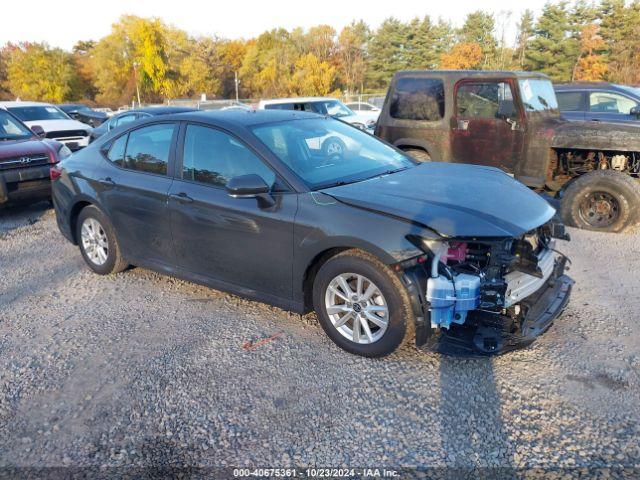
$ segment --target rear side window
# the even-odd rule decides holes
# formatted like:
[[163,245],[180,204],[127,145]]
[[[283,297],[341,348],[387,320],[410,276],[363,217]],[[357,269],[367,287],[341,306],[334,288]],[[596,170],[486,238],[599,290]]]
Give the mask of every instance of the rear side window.
[[294,110],[294,104],[288,104],[282,103],[284,104],[269,104],[265,105],[264,109],[283,110]]
[[109,149],[107,154],[107,158],[114,163],[121,167],[124,167],[124,158],[128,135],[125,135],[120,137],[114,141]]
[[391,100],[390,109],[390,115],[394,118],[398,119],[428,121],[436,121],[443,118],[445,106],[444,99],[444,85],[442,80],[438,79],[405,77],[397,80]]
[[607,113],[616,113],[629,114],[631,109],[636,106],[636,102],[624,96],[609,92],[594,92],[590,94],[590,112]]
[[276,179],[275,173],[268,167],[250,150],[233,136],[215,129],[196,125],[188,125],[184,143],[183,168],[183,179],[196,182],[222,187],[233,177],[250,174],[258,174],[268,185],[273,186]]
[[118,166],[131,170],[162,175],[167,175],[169,158],[175,126],[175,124],[158,124],[138,129],[120,137],[114,141],[107,153],[107,158]]
[[582,111],[582,92],[557,92],[557,98],[560,111]]

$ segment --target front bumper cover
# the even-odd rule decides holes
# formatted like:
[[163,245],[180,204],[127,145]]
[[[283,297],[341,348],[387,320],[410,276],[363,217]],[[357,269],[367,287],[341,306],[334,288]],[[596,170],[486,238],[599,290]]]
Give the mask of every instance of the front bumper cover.
[[464,325],[452,324],[450,329],[430,330],[426,321],[424,325],[416,325],[416,344],[420,348],[444,354],[459,356],[484,356],[504,353],[529,345],[539,336],[544,333],[563,312],[568,303],[574,281],[564,273],[567,259],[561,256],[557,261],[552,275],[542,288],[519,303],[524,313],[524,317],[519,323],[509,316],[480,311],[471,311]]

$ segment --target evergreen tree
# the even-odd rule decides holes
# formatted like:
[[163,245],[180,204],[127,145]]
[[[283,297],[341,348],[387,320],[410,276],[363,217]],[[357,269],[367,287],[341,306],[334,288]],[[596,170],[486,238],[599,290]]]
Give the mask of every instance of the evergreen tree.
[[480,66],[482,68],[486,68],[495,63],[497,48],[497,41],[494,35],[495,25],[495,19],[493,15],[480,11],[476,11],[467,15],[465,22],[459,32],[459,39],[460,43],[480,45],[483,57]]
[[525,65],[525,52],[534,33],[534,15],[531,10],[527,9],[523,13],[517,26],[518,31],[516,39],[515,59],[520,70],[524,69]]
[[600,21],[600,34],[605,44],[603,53],[608,62],[608,79],[617,83],[635,84],[640,83],[640,3],[636,0],[627,6],[623,0],[603,0],[598,11],[598,17]]
[[573,70],[577,60],[579,51],[579,41],[571,36],[571,21],[566,2],[551,4],[546,4],[540,17],[536,23],[534,35],[525,52],[525,65],[528,70],[538,71],[546,74],[556,81],[568,81],[572,79]]
[[367,72],[366,83],[369,88],[383,89],[387,87],[392,76],[395,72],[411,67],[406,53],[410,35],[411,33],[408,25],[394,18],[388,18],[381,25],[375,33],[369,44],[369,67]]

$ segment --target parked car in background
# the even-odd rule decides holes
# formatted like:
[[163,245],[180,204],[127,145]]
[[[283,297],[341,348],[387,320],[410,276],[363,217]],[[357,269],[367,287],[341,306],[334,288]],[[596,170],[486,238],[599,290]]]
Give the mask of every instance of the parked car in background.
[[563,84],[554,86],[558,100],[558,104],[563,117],[569,120],[635,123],[640,123],[640,88],[601,82],[594,83],[581,83]]
[[640,125],[628,125],[600,122],[570,122],[561,117],[553,85],[546,75],[524,72],[452,71],[407,71],[394,74],[376,130],[378,136],[422,161],[433,160],[447,162],[469,163],[498,167],[530,187],[560,199],[562,214],[566,223],[582,228],[604,231],[621,231],[640,222]]
[[168,106],[164,107],[148,107],[123,111],[114,115],[107,121],[102,124],[91,132],[91,143],[102,136],[106,133],[116,128],[136,121],[145,118],[161,115],[197,111],[197,109],[186,107],[177,107]]
[[[150,118],[117,130],[59,164],[53,194],[57,223],[64,236],[78,246],[87,266],[100,275],[122,271],[130,264],[143,266],[302,313],[315,310],[327,335],[339,346],[352,353],[372,357],[389,354],[404,342],[411,342],[440,351],[491,354],[529,344],[549,327],[568,303],[573,281],[564,274],[565,258],[554,249],[554,238],[567,238],[549,203],[496,168],[417,162],[373,136],[334,119],[305,112],[265,111],[237,111],[201,112]],[[318,138],[348,137],[350,147],[339,158],[322,151]]]
[[57,106],[69,116],[74,119],[89,125],[95,128],[106,121],[108,117],[106,113],[95,110],[83,104],[62,104]]
[[72,151],[76,151],[88,145],[89,141],[89,136],[92,130],[91,126],[72,119],[67,114],[57,107],[51,104],[36,102],[29,102],[16,101],[12,102],[0,102],[0,109],[7,110],[17,117],[29,127],[36,125],[42,127],[46,138],[53,139],[65,144]]
[[107,107],[97,107],[93,109],[96,110],[94,111],[105,113],[109,118],[116,114],[111,108]]
[[275,110],[290,110],[311,112],[322,115],[327,115],[345,122],[372,134],[375,127],[375,122],[370,115],[359,114],[351,110],[340,101],[334,98],[328,97],[301,97],[299,98],[286,98],[265,100],[261,100],[258,105],[258,109]]
[[41,137],[44,133],[41,127],[35,125],[30,129],[16,117],[7,111],[0,109],[0,205],[20,201],[45,199],[50,198],[51,194],[50,168],[61,160],[71,155],[71,151],[62,143]]
[[371,103],[365,102],[348,102],[344,104],[353,111],[357,113],[362,112],[379,112],[382,110]]

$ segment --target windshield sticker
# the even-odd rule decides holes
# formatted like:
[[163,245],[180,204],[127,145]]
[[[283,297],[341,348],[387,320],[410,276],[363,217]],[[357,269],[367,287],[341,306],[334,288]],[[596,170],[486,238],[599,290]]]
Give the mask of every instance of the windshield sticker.
[[54,107],[45,107],[47,112],[50,113],[54,113],[54,114],[58,113],[58,110]]
[[522,83],[522,91],[525,98],[525,101],[529,101],[533,98],[533,94],[531,86],[529,80],[524,80]]

